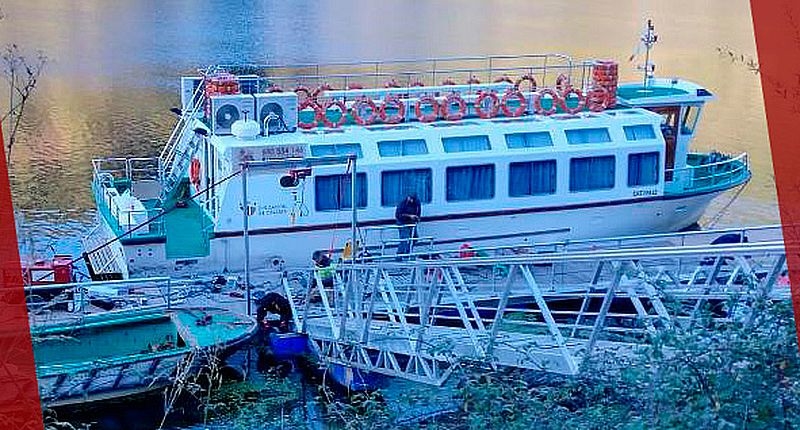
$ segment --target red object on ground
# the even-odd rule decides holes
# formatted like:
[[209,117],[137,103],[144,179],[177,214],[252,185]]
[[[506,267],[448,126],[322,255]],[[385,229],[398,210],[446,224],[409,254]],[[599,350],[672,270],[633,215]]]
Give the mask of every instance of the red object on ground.
[[43,421],[30,334],[15,227],[11,193],[6,162],[5,146],[0,125],[0,356],[0,421],[2,428],[20,430],[43,430]]
[[800,3],[789,1],[750,0],[751,6],[765,108],[780,212],[787,258],[797,332],[800,338],[800,242],[800,177],[797,173],[797,167],[800,163],[800,148],[797,144],[797,125],[800,120],[800,83],[797,78],[800,71],[800,42],[793,37],[800,30],[793,17],[800,16]]

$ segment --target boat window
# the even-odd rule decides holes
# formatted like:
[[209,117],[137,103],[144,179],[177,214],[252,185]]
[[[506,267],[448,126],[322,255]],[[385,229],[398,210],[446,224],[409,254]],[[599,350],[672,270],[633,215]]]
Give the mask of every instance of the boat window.
[[342,156],[354,154],[359,158],[363,158],[363,154],[360,143],[343,143],[341,144],[311,145],[311,153],[313,157],[330,156]]
[[611,141],[609,133],[607,128],[587,128],[585,129],[579,129],[565,130],[567,140],[569,144],[579,144],[602,143],[609,142]]
[[484,135],[479,135],[477,136],[447,137],[443,137],[442,140],[445,152],[451,153],[454,152],[469,152],[490,150],[491,148],[489,141],[488,136]]
[[686,110],[684,114],[681,129],[681,134],[686,135],[691,134],[694,132],[697,122],[699,118],[700,106],[687,106]]
[[549,132],[532,132],[528,133],[518,133],[506,134],[505,137],[508,149],[543,147],[553,146],[552,138]]
[[509,171],[509,196],[513,197],[554,194],[556,190],[556,160],[545,160],[543,161],[519,162],[510,164]]
[[487,165],[448,167],[446,170],[446,199],[449,201],[458,201],[488,199],[493,198],[495,193],[495,165]]
[[421,203],[430,203],[432,198],[432,169],[412,169],[410,170],[388,171],[382,172],[382,185],[381,202],[382,206],[395,206],[408,195],[416,193]]
[[[328,175],[315,177],[315,207],[317,211],[326,211],[351,209],[351,174],[343,174],[341,175]],[[356,181],[357,207],[364,208],[367,206],[367,182],[365,173],[358,173]]]
[[428,154],[427,146],[425,141],[421,139],[412,139],[410,140],[384,141],[378,142],[379,153],[381,157],[406,156]]
[[628,158],[628,187],[655,185],[659,182],[660,156],[658,152],[643,153],[630,154]]
[[615,156],[597,156],[595,157],[588,157],[574,158],[570,160],[570,191],[588,191],[614,188],[615,184]]
[[640,140],[655,139],[656,137],[653,127],[649,124],[643,124],[639,125],[623,126],[625,134],[627,140],[632,141]]

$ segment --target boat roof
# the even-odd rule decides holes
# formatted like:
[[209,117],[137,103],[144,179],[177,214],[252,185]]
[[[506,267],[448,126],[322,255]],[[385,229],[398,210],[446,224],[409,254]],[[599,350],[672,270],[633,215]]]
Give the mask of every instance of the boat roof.
[[693,82],[678,78],[654,78],[648,80],[646,84],[642,82],[619,84],[617,91],[617,98],[623,105],[634,107],[675,104],[681,104],[698,102],[702,103],[714,99],[713,94],[706,88]]

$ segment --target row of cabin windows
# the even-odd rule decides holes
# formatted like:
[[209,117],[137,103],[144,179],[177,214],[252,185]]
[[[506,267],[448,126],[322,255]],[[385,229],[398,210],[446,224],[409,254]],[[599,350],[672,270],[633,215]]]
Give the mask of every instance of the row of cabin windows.
[[[380,141],[377,144],[380,157],[391,157],[421,155],[428,154],[427,142],[422,139],[409,139],[405,140]],[[491,145],[487,135],[473,135],[475,136],[442,137],[442,144],[446,153],[486,151],[491,150]],[[546,147],[553,146],[553,140],[550,132],[524,132],[522,133],[510,133],[505,135],[506,146],[510,149]],[[586,128],[580,129],[564,130],[568,144],[591,144],[612,142],[608,128]],[[312,156],[341,156],[349,154],[356,154],[359,158],[363,157],[361,145],[356,143],[313,145],[311,149]],[[623,130],[628,141],[655,139],[656,135],[652,125],[648,124],[624,126]]]
[[[446,168],[446,201],[456,201],[485,200],[495,198],[495,166],[491,164],[450,167]],[[509,163],[509,197],[519,197],[556,194],[557,166],[556,160]],[[432,199],[432,170],[427,168],[381,172],[381,206],[395,206],[410,193],[416,193],[421,203],[430,203]],[[616,165],[615,156],[574,157],[570,161],[570,175],[569,188],[571,192],[578,192],[613,189],[615,185]],[[351,208],[351,175],[329,175],[315,177],[316,211],[342,210]],[[659,184],[660,157],[658,152],[632,154],[628,155],[628,174],[627,183],[629,187],[647,186]],[[365,173],[358,173],[356,181],[357,206],[363,208],[367,206],[367,182]]]

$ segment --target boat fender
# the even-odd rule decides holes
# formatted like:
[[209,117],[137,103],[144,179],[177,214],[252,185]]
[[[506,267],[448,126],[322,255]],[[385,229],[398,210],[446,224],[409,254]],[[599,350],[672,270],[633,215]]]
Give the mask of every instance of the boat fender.
[[[396,124],[402,122],[405,117],[405,105],[397,96],[391,95],[387,95],[384,100],[384,102],[379,111],[379,115],[382,122],[388,124]],[[395,108],[398,112],[391,116],[387,114],[387,109],[391,108]]]
[[[481,118],[486,119],[495,117],[499,111],[500,107],[500,102],[498,97],[495,92],[482,92],[479,93],[474,105],[477,115]],[[484,103],[488,98],[490,105],[487,110],[484,107]]]
[[[375,120],[378,114],[378,110],[375,104],[371,99],[364,97],[356,99],[351,108],[351,115],[356,123],[363,126],[372,124]],[[365,108],[369,112],[367,116],[362,116],[361,111]]]
[[[455,93],[447,94],[445,101],[440,106],[442,116],[448,121],[457,121],[462,119],[466,112],[467,104],[459,94]],[[451,108],[456,105],[458,107],[454,112]]]
[[196,158],[192,158],[190,166],[190,181],[195,187],[199,192],[200,186],[200,175],[201,165],[200,160]]
[[569,76],[561,72],[556,79],[555,87],[558,92],[562,94],[569,88],[571,88],[571,84]]
[[516,89],[520,89],[523,82],[530,82],[530,92],[536,91],[538,86],[536,80],[534,76],[530,74],[526,74],[521,77],[513,84]]
[[602,111],[606,108],[607,104],[608,96],[608,92],[603,86],[595,85],[586,95],[586,105],[590,111],[594,112],[598,112]]
[[[560,103],[562,110],[570,114],[574,114],[579,112],[583,110],[585,106],[586,102],[585,98],[581,90],[575,87],[568,87],[562,94],[560,101]],[[569,107],[568,102],[570,94],[576,94],[578,101],[577,105],[573,107]]]
[[[424,95],[418,99],[416,103],[415,110],[416,118],[421,122],[426,123],[430,122],[435,121],[438,117],[439,106],[437,100],[431,95]],[[429,104],[432,108],[432,112],[427,114],[423,114],[422,109],[424,104]]]
[[[523,115],[527,107],[527,102],[524,96],[520,91],[516,89],[510,88],[503,96],[501,100],[501,108],[505,116],[510,117],[517,117]],[[514,98],[518,100],[519,104],[516,108],[512,109],[509,105],[509,102]]]
[[[534,109],[537,114],[544,115],[550,115],[556,112],[559,102],[559,98],[558,93],[554,90],[550,88],[545,88],[535,93],[534,98]],[[545,110],[542,106],[541,100],[545,95],[549,95],[551,97],[552,101],[550,108]]]
[[[343,125],[347,119],[347,110],[344,101],[332,99],[324,103],[321,109],[317,110],[318,119],[328,128],[337,128]],[[338,107],[341,113],[339,119],[335,122],[331,121],[328,116],[328,109],[332,107]]]
[[306,109],[311,108],[314,110],[314,119],[310,122],[303,122],[298,119],[298,126],[302,129],[308,130],[317,127],[318,123],[318,118],[320,115],[320,109],[316,102],[308,95],[299,105],[298,110],[298,114]]

